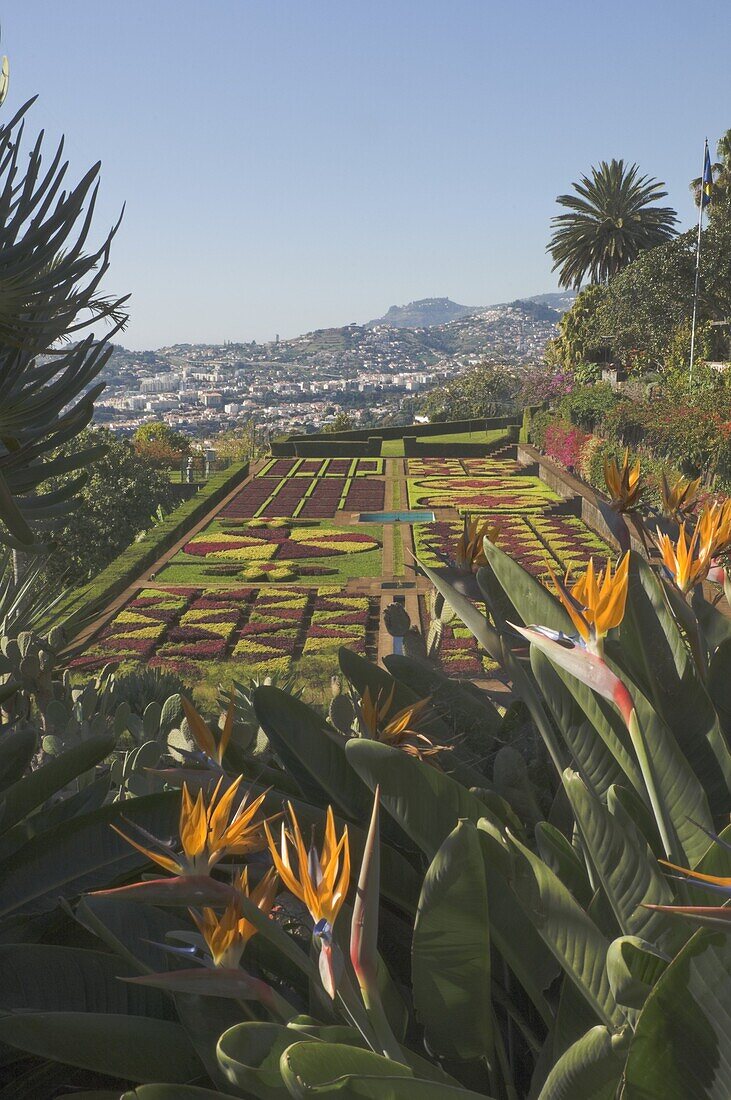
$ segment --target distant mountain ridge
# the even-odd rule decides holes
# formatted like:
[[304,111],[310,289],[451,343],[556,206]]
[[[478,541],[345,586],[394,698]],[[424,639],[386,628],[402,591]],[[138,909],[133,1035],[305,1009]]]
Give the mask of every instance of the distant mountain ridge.
[[392,305],[383,316],[367,322],[364,327],[369,328],[384,326],[397,329],[406,328],[413,329],[444,325],[471,315],[481,314],[493,310],[510,306],[519,307],[544,319],[548,319],[551,312],[561,314],[570,307],[575,296],[573,291],[547,293],[521,298],[509,303],[502,303],[486,306],[468,306],[457,303],[447,297],[427,298],[413,301],[403,306]]
[[416,300],[402,306],[392,305],[383,316],[367,322],[365,327],[371,328],[383,325],[393,328],[421,328],[444,324],[476,312],[475,308],[458,304],[447,297]]

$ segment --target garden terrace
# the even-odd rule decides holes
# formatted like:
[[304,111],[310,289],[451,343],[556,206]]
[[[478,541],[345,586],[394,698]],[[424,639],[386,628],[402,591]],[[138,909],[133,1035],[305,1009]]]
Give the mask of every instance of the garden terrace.
[[[348,456],[275,456],[257,464],[242,483],[183,538],[137,576],[82,637],[71,667],[77,676],[89,676],[110,662],[127,669],[139,664],[178,669],[192,683],[197,697],[204,703],[216,697],[219,686],[247,676],[295,667],[300,671],[307,695],[322,701],[341,645],[376,659],[393,651],[393,640],[381,623],[381,611],[397,596],[413,621],[427,632],[429,581],[413,570],[414,555],[432,567],[454,557],[464,514],[479,514],[496,522],[500,544],[539,577],[593,557],[602,562],[609,552],[606,544],[577,518],[548,486],[517,463],[515,447],[503,447],[488,456],[450,454],[404,458]],[[494,681],[494,669],[464,626],[453,620],[443,622],[440,658],[443,671],[485,684]],[[361,514],[407,508],[435,511],[435,523],[360,523]]]

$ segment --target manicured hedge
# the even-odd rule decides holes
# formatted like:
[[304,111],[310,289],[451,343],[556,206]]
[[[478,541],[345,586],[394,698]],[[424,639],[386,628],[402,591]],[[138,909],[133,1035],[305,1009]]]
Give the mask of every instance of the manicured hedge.
[[519,418],[515,415],[465,420],[439,422],[401,426],[396,425],[363,429],[356,429],[324,435],[294,435],[287,437],[287,442],[318,439],[324,441],[368,440],[373,437],[392,440],[401,438],[407,434],[419,437],[450,434],[489,431],[500,428],[506,428],[517,423]]
[[233,465],[214,475],[194,497],[182,504],[119,555],[109,566],[84,586],[75,590],[53,610],[54,623],[62,622],[67,635],[70,639],[89,618],[121,593],[128,584],[145,571],[167,550],[183,537],[187,530],[202,518],[249,474],[249,461]]

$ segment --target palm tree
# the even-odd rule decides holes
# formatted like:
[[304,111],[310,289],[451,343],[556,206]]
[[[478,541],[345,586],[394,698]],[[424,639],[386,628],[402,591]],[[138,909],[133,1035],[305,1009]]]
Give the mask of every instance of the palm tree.
[[663,182],[641,175],[637,164],[626,167],[624,161],[614,159],[609,163],[603,161],[591,170],[591,177],[582,176],[581,181],[572,185],[576,194],[559,195],[556,201],[571,212],[555,216],[551,222],[555,230],[547,249],[554,259],[553,270],[559,269],[559,284],[564,287],[578,289],[587,276],[592,283],[605,283],[645,250],[670,240],[675,234],[676,211],[669,207],[651,205],[667,195]]
[[[712,213],[722,205],[728,205],[731,200],[731,128],[717,141],[716,153],[719,160],[711,166],[713,178],[712,201],[708,213]],[[702,177],[696,177],[689,186],[694,193],[696,207],[700,202]]]

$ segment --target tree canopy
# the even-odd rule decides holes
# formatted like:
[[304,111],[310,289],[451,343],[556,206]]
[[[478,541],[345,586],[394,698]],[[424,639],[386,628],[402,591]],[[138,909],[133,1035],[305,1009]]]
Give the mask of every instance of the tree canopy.
[[519,387],[519,381],[513,369],[504,365],[484,364],[474,368],[428,393],[421,402],[420,411],[432,421],[441,421],[490,417],[512,410]]
[[120,439],[106,428],[88,428],[78,437],[78,444],[85,448],[105,448],[104,456],[90,465],[88,478],[80,493],[80,508],[56,536],[54,548],[45,566],[46,575],[54,584],[79,585],[100,571],[131,543],[137,534],[151,526],[158,508],[169,511],[174,503],[173,492],[169,478],[160,472],[127,441]]
[[582,176],[579,182],[573,184],[574,193],[559,195],[556,201],[569,211],[552,218],[554,232],[547,248],[554,260],[553,270],[559,270],[559,285],[576,289],[587,279],[593,283],[605,283],[633,261],[644,250],[666,242],[675,235],[676,211],[669,207],[654,205],[668,194],[658,180],[641,174],[637,163],[626,167],[624,161],[614,159],[591,168],[591,176]]

